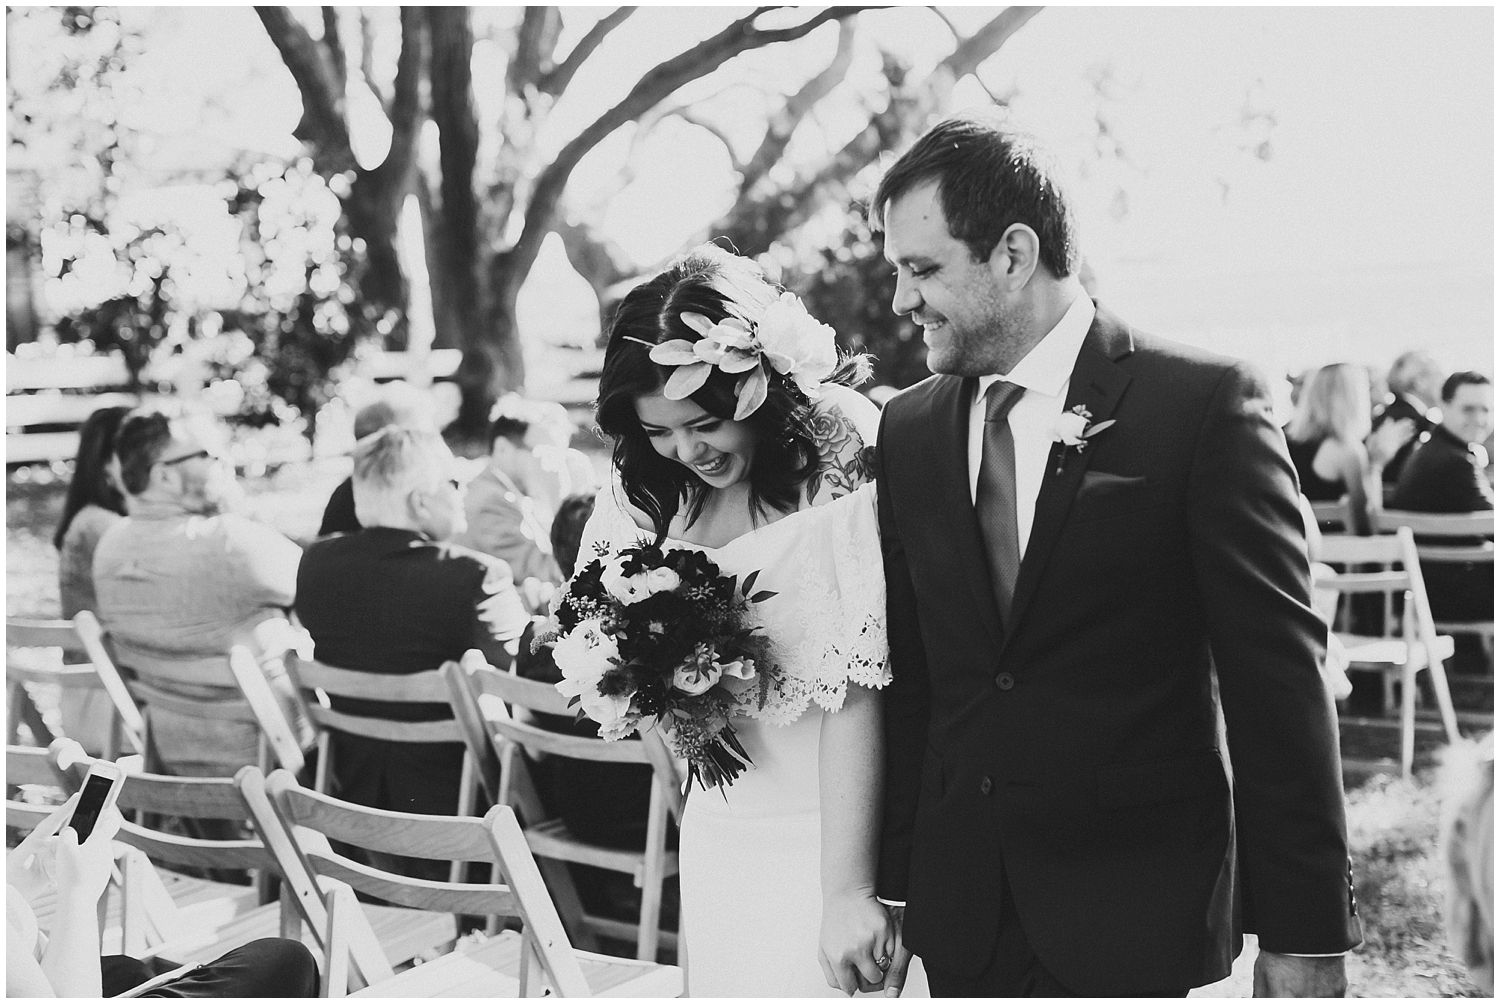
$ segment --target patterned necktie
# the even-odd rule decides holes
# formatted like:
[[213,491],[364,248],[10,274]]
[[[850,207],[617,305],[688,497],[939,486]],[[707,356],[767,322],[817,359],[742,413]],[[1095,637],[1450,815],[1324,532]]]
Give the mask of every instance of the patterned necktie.
[[988,389],[981,464],[978,478],[975,505],[1002,624],[1008,619],[1020,562],[1020,553],[1018,537],[1014,439],[1006,418],[1025,390],[1022,386],[999,380]]

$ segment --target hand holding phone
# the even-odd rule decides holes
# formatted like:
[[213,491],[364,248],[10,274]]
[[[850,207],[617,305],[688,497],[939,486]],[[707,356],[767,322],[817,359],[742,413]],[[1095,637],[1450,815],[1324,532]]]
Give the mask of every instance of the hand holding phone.
[[106,761],[95,761],[85,778],[74,809],[67,823],[76,833],[79,845],[88,841],[101,815],[115,804],[126,774],[119,765]]

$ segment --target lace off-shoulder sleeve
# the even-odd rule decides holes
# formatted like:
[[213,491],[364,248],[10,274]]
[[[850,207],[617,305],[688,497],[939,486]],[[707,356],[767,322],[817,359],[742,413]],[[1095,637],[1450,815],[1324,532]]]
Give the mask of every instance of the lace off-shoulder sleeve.
[[778,685],[763,707],[743,707],[743,713],[769,723],[786,724],[800,716],[811,700],[830,713],[842,709],[849,683],[875,688],[884,687],[890,680],[885,617],[885,585],[875,510],[875,484],[868,484],[849,495],[799,515],[795,533],[767,548],[767,557],[776,556],[764,566],[757,586],[780,590],[760,614],[782,674]]

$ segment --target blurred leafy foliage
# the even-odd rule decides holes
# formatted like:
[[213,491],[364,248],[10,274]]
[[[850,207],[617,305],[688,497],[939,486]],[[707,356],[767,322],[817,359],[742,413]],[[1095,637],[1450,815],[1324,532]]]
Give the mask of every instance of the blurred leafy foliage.
[[783,266],[783,283],[803,297],[811,314],[835,328],[840,346],[846,351],[870,353],[874,358],[873,384],[904,388],[927,377],[926,352],[919,328],[907,317],[895,314],[890,307],[895,293],[895,278],[890,264],[883,258],[883,237],[870,229],[862,206],[850,205],[846,210],[842,229],[832,241],[797,254]]

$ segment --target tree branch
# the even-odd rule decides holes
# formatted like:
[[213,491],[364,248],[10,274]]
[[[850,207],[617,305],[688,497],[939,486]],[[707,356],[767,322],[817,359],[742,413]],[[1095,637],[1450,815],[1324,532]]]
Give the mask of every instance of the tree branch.
[[392,212],[399,211],[399,201],[405,197],[416,158],[417,140],[422,123],[421,81],[427,66],[427,35],[422,11],[416,7],[402,6],[400,10],[401,46],[391,100],[387,107],[392,133],[388,153],[376,172],[382,198],[395,201]]
[[1007,8],[966,40],[960,43],[951,54],[938,64],[940,68],[948,70],[957,79],[974,72],[982,62],[995,52],[1030,20],[1045,8],[1041,7],[1012,6]]
[[738,193],[742,197],[751,191],[781,159],[797,127],[818,102],[829,95],[846,76],[852,61],[856,29],[850,21],[840,22],[837,48],[833,59],[825,69],[806,83],[788,100],[781,111],[773,117],[759,147],[743,167],[736,165],[742,175]]
[[254,9],[298,87],[303,103],[302,117],[293,135],[310,146],[320,173],[331,174],[354,169],[357,163],[353,155],[345,113],[343,89],[328,58],[308,32],[286,7],[258,6]]
[[361,75],[365,84],[386,112],[388,117],[392,114],[391,99],[384,91],[376,78],[373,55],[376,39],[376,32],[373,24],[364,8],[360,8],[358,16],[361,39],[360,63]]
[[619,127],[633,121],[685,84],[707,75],[741,52],[803,37],[826,22],[845,20],[867,7],[836,7],[825,9],[799,24],[779,29],[756,29],[752,22],[769,8],[759,8],[697,45],[649,70],[621,101],[598,118],[564,146],[555,159],[536,177],[520,238],[512,251],[515,260],[532,261],[550,227],[559,198],[570,174],[585,154]]
[[323,32],[323,44],[329,55],[330,62],[338,82],[341,86],[347,83],[347,58],[341,39],[339,28],[339,17],[337,8],[329,5],[321,8]]
[[515,50],[507,70],[508,92],[524,98],[528,88],[537,85],[546,69],[550,66],[552,51],[561,28],[561,14],[555,7],[527,6],[516,34]]
[[594,24],[563,61],[544,74],[541,78],[538,87],[542,92],[555,96],[564,92],[578,70],[598,48],[608,35],[632,15],[638,8],[630,6],[624,6],[616,9]]

